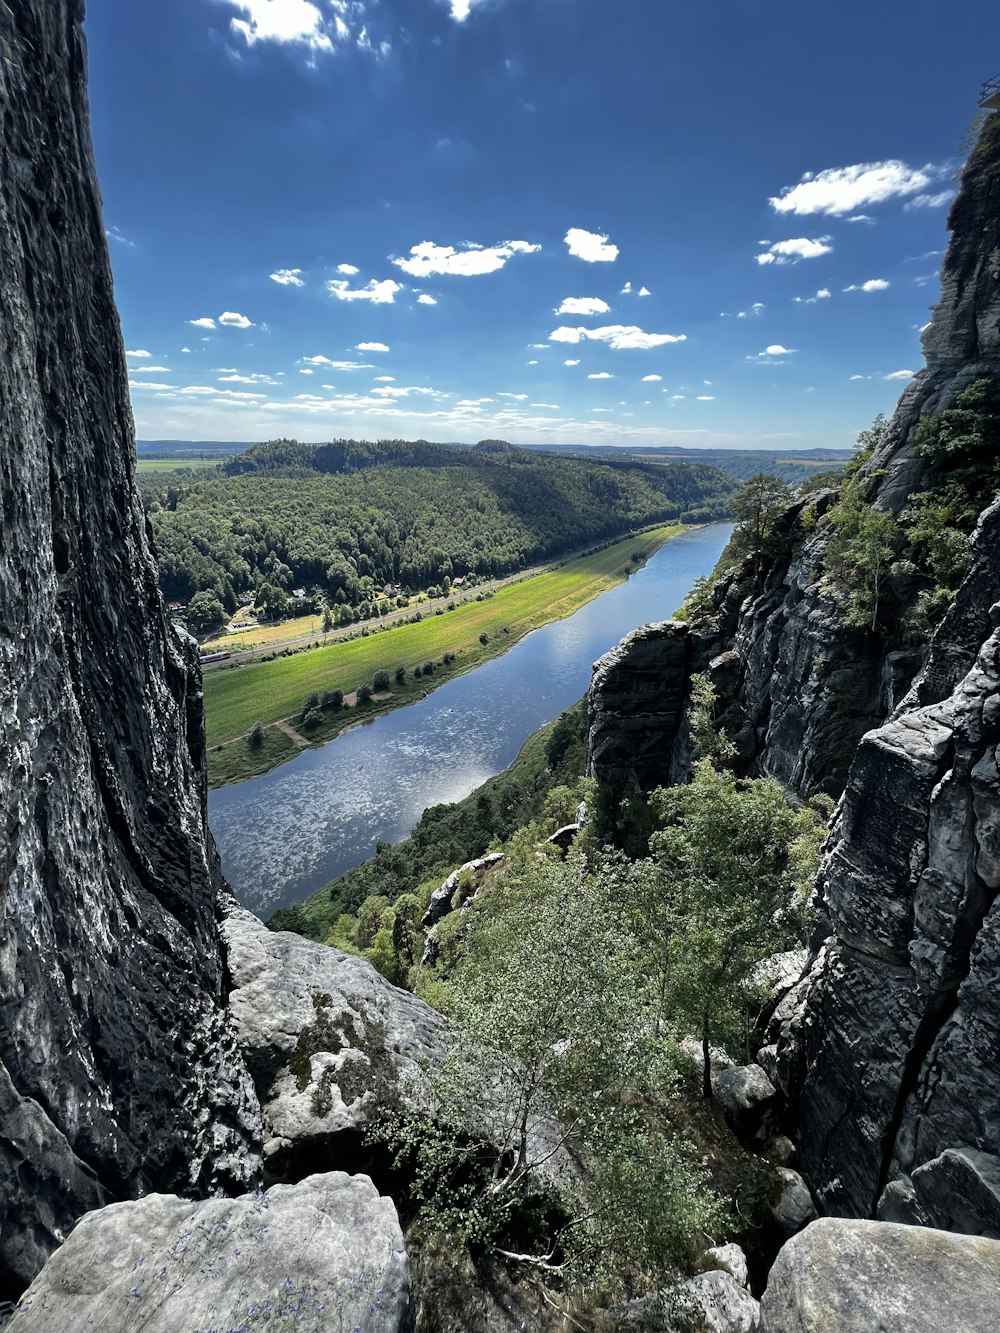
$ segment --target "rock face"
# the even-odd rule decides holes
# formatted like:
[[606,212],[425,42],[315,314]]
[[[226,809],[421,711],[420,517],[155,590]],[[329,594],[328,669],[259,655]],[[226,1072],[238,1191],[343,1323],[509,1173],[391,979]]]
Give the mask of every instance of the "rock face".
[[445,1020],[416,997],[389,984],[367,961],[289,933],[270,931],[249,913],[236,908],[223,924],[232,989],[228,1000],[244,1055],[259,1094],[263,1115],[266,1171],[270,1179],[295,1179],[305,1165],[346,1164],[356,1150],[357,1134],[368,1121],[374,1106],[426,1104],[427,1087],[422,1065],[444,1063]]
[[79,0],[22,0],[0,7],[0,308],[0,499],[3,533],[0,567],[0,982],[0,1298],[22,1289],[80,1212],[113,1198],[156,1189],[182,1192],[246,1186],[256,1172],[257,1105],[223,1007],[226,989],[215,917],[219,873],[206,822],[199,668],[193,642],[181,643],[165,619],[133,472],[133,433],[125,367],[88,132],[84,50]]
[[157,1193],[136,1202],[114,1204],[84,1217],[19,1302],[9,1333],[51,1333],[52,1329],[101,1330],[105,1333],[176,1333],[183,1329],[242,1329],[288,1324],[307,1333],[322,1333],[335,1328],[377,1333],[407,1333],[411,1325],[409,1269],[396,1209],[366,1177],[334,1172],[241,1198],[195,1202]]
[[760,1333],[941,1333],[944,1329],[964,1333],[991,1333],[996,1328],[1000,1274],[1000,1244],[980,1238],[962,1237],[930,1229],[871,1222],[825,1218],[815,1222],[784,1245],[770,1273],[761,1304]]
[[[776,563],[753,596],[743,596],[738,573],[719,583],[712,611],[687,629],[688,670],[706,672],[717,688],[722,724],[736,745],[742,771],[773,776],[804,796],[822,789],[841,799],[817,889],[818,935],[805,975],[780,1002],[760,1062],[785,1096],[799,1165],[823,1211],[1000,1235],[1000,775],[1000,501],[983,512],[973,542],[973,565],[929,646],[887,651],[878,638],[844,628],[842,611],[820,574],[831,525],[822,521],[837,493],[823,492],[785,514],[792,554]],[[943,265],[941,298],[923,338],[927,364],[908,386],[881,445],[863,467],[876,507],[897,517],[926,478],[927,463],[916,447],[920,416],[946,410],[973,380],[1000,373],[1000,116],[992,116],[967,164],[949,222],[953,237]],[[625,724],[610,774],[685,777],[684,723],[659,729],[655,755],[640,749]],[[632,660],[642,666],[642,636],[632,648],[627,640],[595,673],[593,717],[618,709],[656,716],[655,689],[644,680],[642,695],[621,709],[613,688],[606,708],[600,682],[627,679]],[[664,675],[663,712],[675,716],[679,688],[675,663]]]
[[691,667],[687,625],[669,621],[650,624],[634,631],[595,665],[588,698],[589,720],[589,775],[612,787],[624,791],[646,791],[671,780],[672,752],[686,701]]

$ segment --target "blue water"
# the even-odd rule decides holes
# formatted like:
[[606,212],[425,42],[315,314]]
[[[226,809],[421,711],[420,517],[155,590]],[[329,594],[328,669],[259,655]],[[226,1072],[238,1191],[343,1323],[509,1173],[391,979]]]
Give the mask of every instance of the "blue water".
[[210,792],[209,817],[228,880],[242,904],[263,916],[305,897],[372,855],[377,841],[398,842],[410,832],[427,806],[460,800],[511,763],[526,739],[580,698],[589,685],[593,663],[638,625],[671,617],[698,576],[711,572],[728,538],[730,525],[720,524],[682,534],[661,548],[637,573],[570,616],[531,633],[507,653],[439,687],[428,698],[355,727],[321,747],[311,749],[265,776]]

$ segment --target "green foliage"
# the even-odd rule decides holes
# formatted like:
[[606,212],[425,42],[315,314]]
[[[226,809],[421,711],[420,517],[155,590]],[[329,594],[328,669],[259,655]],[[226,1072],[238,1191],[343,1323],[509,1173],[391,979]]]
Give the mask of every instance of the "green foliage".
[[696,759],[709,759],[716,767],[722,767],[735,756],[735,747],[715,726],[714,712],[715,706],[715,689],[706,675],[696,674],[691,676],[687,715]]
[[188,605],[186,615],[189,627],[196,633],[202,633],[220,626],[225,622],[226,610],[219,598],[212,592],[202,591],[195,594]]
[[289,590],[298,585],[320,589],[332,603],[354,607],[377,600],[386,584],[415,591],[453,579],[502,575],[577,547],[614,538],[636,528],[697,513],[697,521],[724,516],[735,483],[723,473],[699,463],[665,464],[617,458],[596,462],[507,447],[495,452],[425,443],[340,441],[319,447],[278,440],[235,456],[216,476],[176,479],[167,474],[150,474],[140,482],[155,535],[164,594],[172,599],[188,599],[199,590],[238,592],[258,588],[258,604],[274,616],[287,614]]
[[401,683],[405,681],[406,673],[406,665],[401,663],[395,667],[394,678],[397,683]]
[[314,730],[323,724],[324,720],[322,710],[317,706],[313,706],[306,711],[302,719],[302,725],[305,730]]
[[792,490],[786,482],[768,473],[760,472],[750,478],[741,492],[731,499],[730,508],[736,523],[731,541],[732,556],[750,559],[755,580],[759,580],[765,564],[781,555],[788,548],[788,538],[783,520],[793,497]]
[[375,692],[384,692],[388,690],[390,686],[390,678],[388,670],[384,668],[380,668],[373,673],[372,685]]
[[633,878],[639,935],[648,949],[646,966],[660,993],[660,1018],[675,1031],[697,1031],[705,1043],[717,1041],[750,1057],[749,1040],[760,997],[754,994],[753,975],[763,958],[801,942],[805,921],[803,899],[826,826],[817,810],[791,807],[780,785],[767,779],[745,780],[717,771],[706,759],[699,762],[690,785],[657,790],[650,801],[660,826],[651,839],[652,859],[637,867]]
[[258,750],[263,746],[265,739],[265,730],[262,723],[258,721],[254,723],[248,734],[247,738],[249,746],[253,749]]
[[368,702],[372,699],[373,689],[372,684],[365,682],[358,686],[356,692],[356,697],[359,704]]
[[[635,992],[638,956],[618,903],[615,867],[591,869],[573,854],[566,862],[530,860],[492,888],[488,911],[473,911],[463,965],[451,988],[450,1013],[458,1028],[447,1064],[435,1087],[439,1118],[389,1116],[380,1130],[408,1171],[425,1229],[486,1247],[573,1284],[619,1290],[631,1276],[680,1270],[691,1259],[701,1234],[717,1225],[721,1211],[691,1150],[674,1136],[650,1109],[670,1095],[676,1082],[672,1048],[656,1038]],[[542,1170],[568,1150],[580,1165],[579,1173],[564,1173],[557,1188]]]
[[867,500],[865,482],[856,475],[848,478],[843,485],[839,501],[830,512],[833,530],[824,558],[825,567],[843,598],[845,609],[843,620],[846,627],[874,632],[878,627],[882,594],[899,541],[897,525],[892,516],[874,508]]

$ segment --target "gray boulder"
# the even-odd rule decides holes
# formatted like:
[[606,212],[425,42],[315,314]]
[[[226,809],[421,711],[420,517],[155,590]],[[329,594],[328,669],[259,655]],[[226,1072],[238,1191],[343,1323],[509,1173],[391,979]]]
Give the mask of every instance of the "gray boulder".
[[504,854],[497,852],[466,862],[448,875],[439,888],[433,892],[427,909],[420,923],[426,929],[434,926],[455,908],[454,896],[463,874],[475,876],[477,884],[484,873],[504,860]]
[[629,1303],[620,1316],[621,1326],[632,1333],[688,1333],[696,1329],[700,1333],[753,1333],[758,1328],[759,1304],[729,1272],[713,1270],[695,1276],[676,1286]]
[[747,1287],[749,1282],[749,1274],[746,1254],[738,1244],[732,1242],[706,1250],[701,1261],[708,1271],[721,1270],[733,1277],[740,1286]]
[[428,1104],[429,1091],[423,1066],[444,1063],[446,1024],[442,1017],[415,996],[391,985],[367,961],[287,932],[272,932],[247,911],[235,909],[222,925],[231,979],[229,1005],[242,1051],[260,1098],[264,1123],[264,1160],[270,1179],[283,1179],[300,1172],[303,1162],[338,1165],[338,1150],[366,1125],[374,1108],[390,1104],[412,1107]]
[[1000,1242],[892,1223],[822,1218],[784,1244],[771,1271],[761,1305],[760,1333],[995,1333],[1000,1307]]
[[722,1070],[714,1079],[713,1089],[717,1100],[730,1118],[741,1123],[754,1116],[777,1097],[776,1089],[759,1065],[754,1064],[746,1066],[737,1066]]
[[817,1218],[817,1212],[808,1188],[801,1175],[790,1168],[780,1165],[776,1170],[782,1185],[780,1199],[771,1208],[772,1215],[786,1236],[792,1236]]
[[338,1172],[311,1176],[293,1186],[280,1185],[255,1195],[195,1202],[156,1193],[139,1201],[114,1204],[86,1215],[50,1259],[18,1304],[8,1333],[50,1333],[56,1329],[110,1333],[179,1333],[191,1330],[246,1330],[288,1324],[305,1333],[326,1333],[335,1328],[376,1333],[402,1333],[410,1328],[410,1282],[408,1261],[395,1208],[367,1178]]

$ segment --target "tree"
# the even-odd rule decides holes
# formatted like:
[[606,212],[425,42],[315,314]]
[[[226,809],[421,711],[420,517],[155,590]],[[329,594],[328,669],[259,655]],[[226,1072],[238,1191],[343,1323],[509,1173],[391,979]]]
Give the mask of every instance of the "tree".
[[827,546],[823,563],[845,595],[845,627],[873,631],[877,628],[882,592],[896,551],[898,528],[893,516],[873,507],[866,499],[864,482],[856,475],[844,482],[839,501],[830,514],[834,530]]
[[254,723],[248,735],[248,743],[251,749],[259,750],[263,746],[265,739],[265,730],[262,723],[259,721]]
[[406,668],[404,664],[398,664],[395,668],[394,677],[396,682],[402,684],[405,680],[406,672]]
[[203,591],[195,594],[187,607],[187,621],[194,633],[202,633],[222,625],[226,617],[225,609],[217,596],[213,593]]
[[388,669],[380,668],[373,673],[372,684],[375,692],[383,692],[388,690],[390,686],[390,679]]
[[366,682],[358,686],[356,692],[356,696],[358,703],[366,703],[370,701],[373,693],[373,689],[370,683]]
[[[673,1048],[656,1039],[636,986],[639,970],[635,944],[620,906],[619,863],[607,861],[593,870],[573,852],[565,862],[531,857],[495,882],[486,903],[470,909],[462,961],[449,992],[449,1011],[456,1025],[445,1069],[434,1079],[439,1116],[385,1114],[379,1131],[406,1165],[426,1228],[484,1246],[500,1256],[572,1282],[619,1287],[629,1273],[676,1270],[692,1257],[697,1235],[718,1221],[718,1204],[692,1151],[653,1113],[657,1100],[668,1096],[675,1079]],[[513,1250],[510,1240],[519,1235],[534,1239]],[[567,1170],[570,1153],[580,1166]]]
[[322,624],[322,632],[325,634],[329,633],[334,627],[334,620],[329,606],[325,605],[323,609]]
[[708,759],[698,761],[691,784],[655,791],[649,801],[661,828],[650,837],[652,860],[633,871],[632,901],[638,920],[637,932],[649,951],[647,969],[655,978],[662,1015],[678,1033],[697,1031],[705,1054],[703,1093],[712,1096],[709,1051],[713,1041],[742,1045],[748,1056],[751,1021],[759,1006],[752,980],[762,960],[801,942],[805,918],[804,893],[815,866],[826,824],[812,808],[792,809],[780,785],[768,779],[747,780],[716,771]]
[[792,491],[788,484],[776,476],[762,472],[756,474],[747,481],[742,491],[732,498],[730,506],[736,525],[731,541],[736,554],[752,558],[755,581],[759,581],[765,563],[782,553],[787,540],[781,521],[793,499]]

